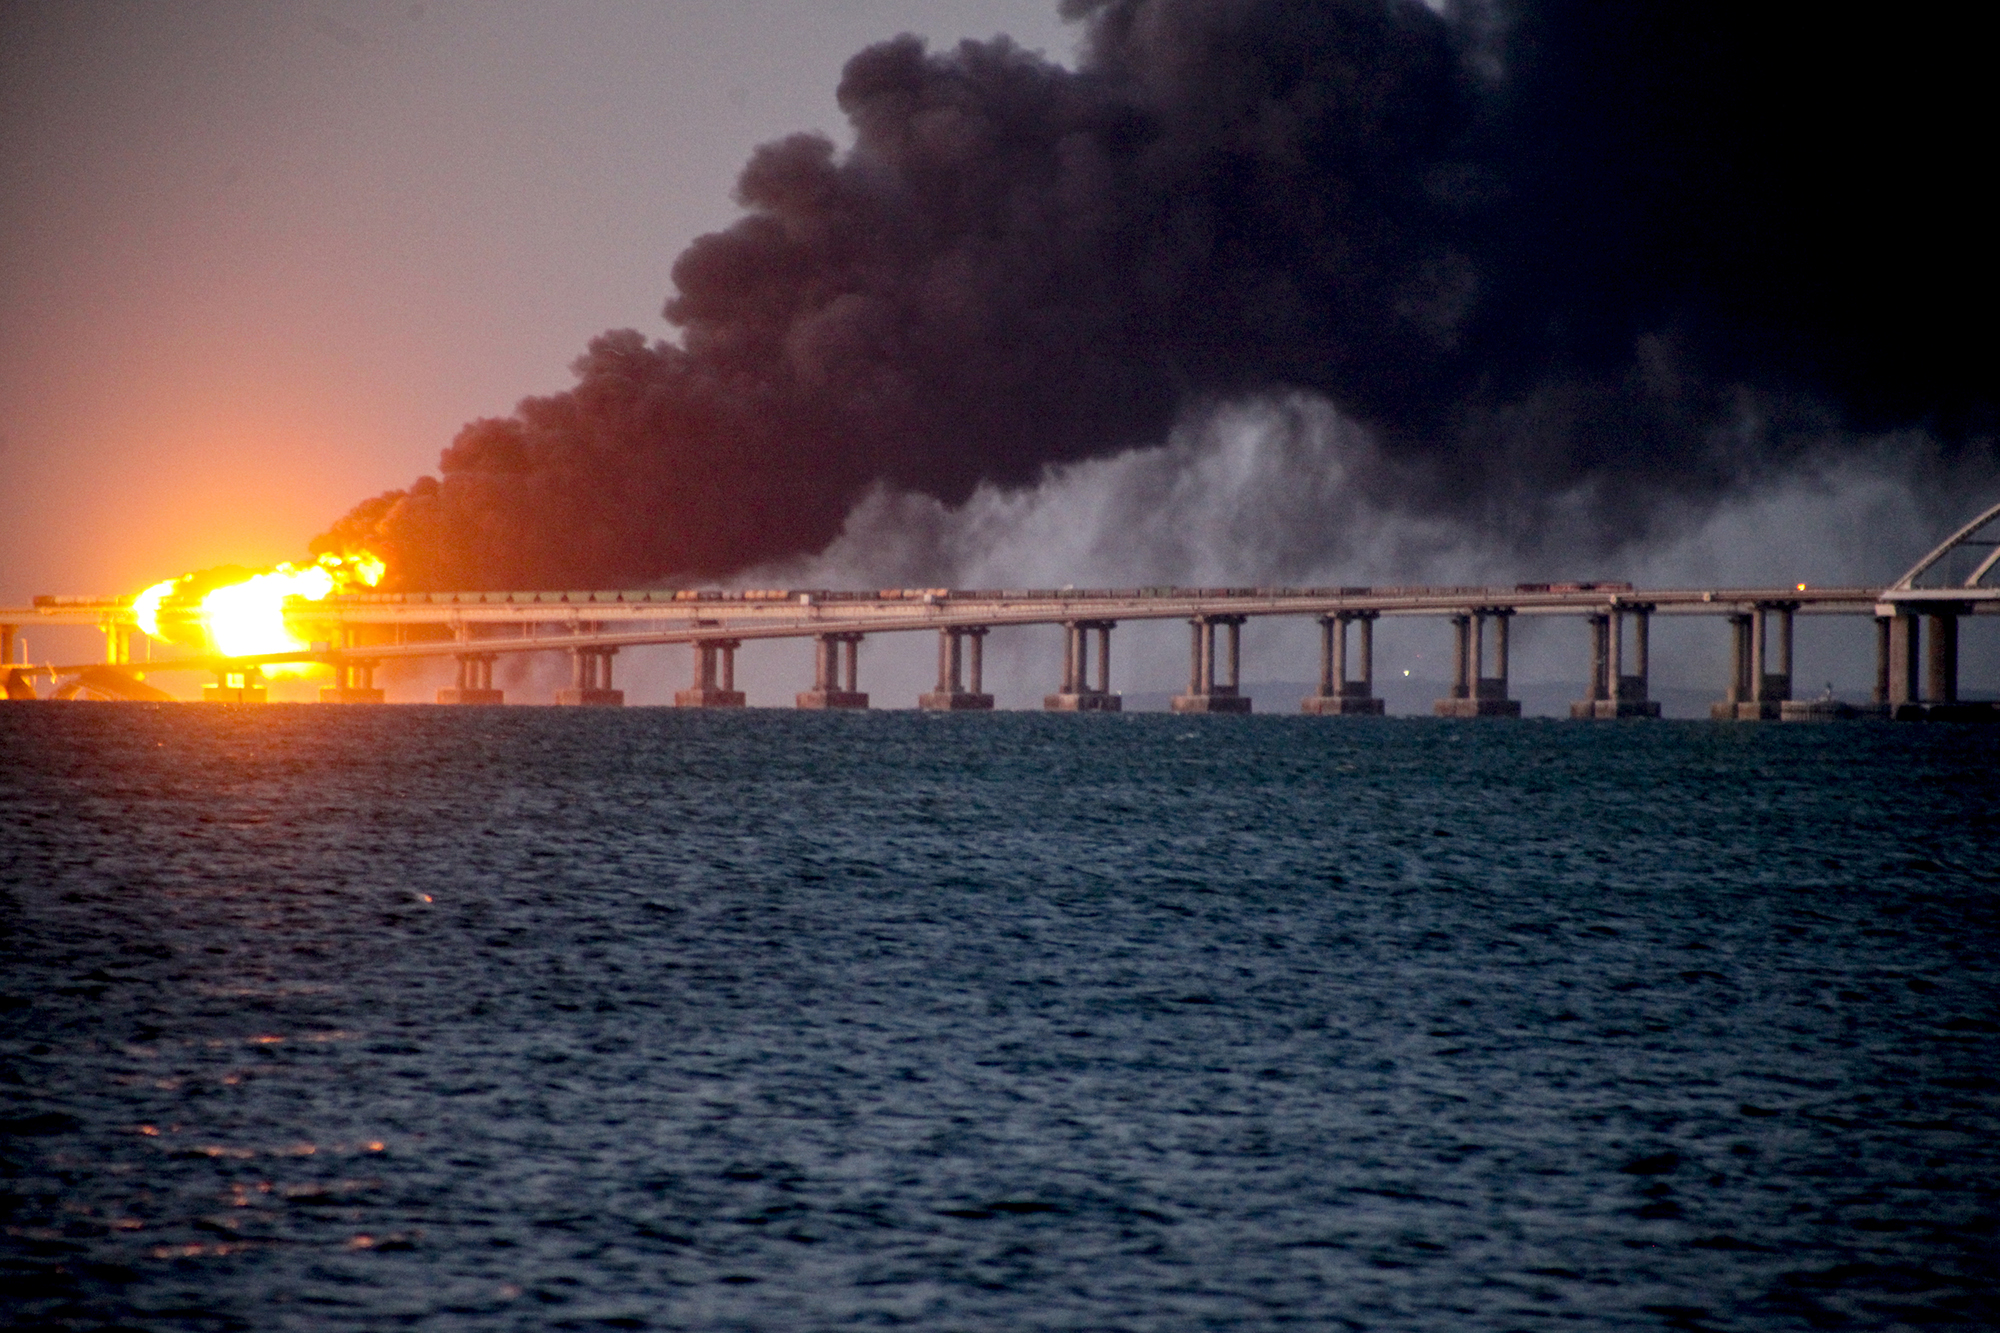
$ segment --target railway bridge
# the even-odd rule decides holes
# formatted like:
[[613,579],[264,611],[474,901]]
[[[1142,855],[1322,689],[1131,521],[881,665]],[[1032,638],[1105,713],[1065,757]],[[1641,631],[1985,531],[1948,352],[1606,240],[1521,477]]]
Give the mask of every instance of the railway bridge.
[[[38,698],[37,679],[54,681],[54,696],[170,697],[141,678],[148,673],[182,669],[215,674],[203,697],[228,703],[260,700],[264,666],[311,661],[331,667],[337,681],[320,692],[325,702],[381,702],[372,674],[386,662],[414,658],[455,658],[458,683],[439,692],[440,704],[501,704],[491,668],[505,654],[564,653],[571,659],[571,681],[554,702],[577,705],[621,705],[612,665],[621,650],[665,643],[694,645],[694,679],[675,699],[683,707],[738,707],[746,702],[734,679],[735,654],[757,639],[812,638],[816,644],[814,680],[796,699],[800,708],[867,708],[858,673],[859,647],[869,635],[921,631],[938,635],[938,678],[918,707],[956,711],[992,709],[982,678],[984,637],[998,628],[1060,627],[1063,647],[1059,687],[1044,700],[1050,711],[1118,711],[1122,700],[1111,688],[1111,633],[1121,621],[1177,619],[1190,626],[1188,689],[1172,701],[1177,713],[1243,713],[1251,708],[1241,684],[1241,627],[1252,617],[1313,617],[1321,629],[1318,689],[1301,701],[1304,713],[1326,716],[1380,715],[1384,706],[1374,687],[1373,625],[1381,617],[1428,617],[1446,620],[1453,649],[1453,679],[1433,711],[1451,717],[1518,716],[1509,681],[1510,624],[1519,616],[1572,617],[1585,625],[1586,695],[1570,707],[1577,718],[1657,717],[1661,709],[1650,695],[1650,628],[1654,616],[1719,617],[1731,647],[1729,673],[1711,713],[1729,719],[1807,719],[1868,714],[1904,719],[1993,716],[1995,707],[1958,698],[1958,626],[1964,616],[2000,613],[2000,504],[1969,522],[1887,587],[1641,588],[1618,582],[1522,583],[1510,586],[1150,587],[1107,589],[664,590],[360,593],[298,603],[287,621],[312,640],[296,651],[237,657],[187,656],[135,663],[132,598],[37,597],[30,608],[0,608],[0,655],[10,699]],[[1870,705],[1794,699],[1794,624],[1800,616],[1872,616],[1876,631],[1876,683]],[[104,660],[89,663],[15,662],[18,629],[48,624],[91,625],[105,634]]]

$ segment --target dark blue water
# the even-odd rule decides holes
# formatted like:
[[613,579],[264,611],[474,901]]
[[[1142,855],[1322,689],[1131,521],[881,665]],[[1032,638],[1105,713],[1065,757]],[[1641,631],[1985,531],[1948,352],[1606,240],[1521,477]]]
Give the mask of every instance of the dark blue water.
[[0,1129],[0,1315],[25,1328],[1266,1329],[1869,1329],[2000,1324],[2000,731],[1943,726],[1745,726],[1253,719],[24,705],[0,709]]

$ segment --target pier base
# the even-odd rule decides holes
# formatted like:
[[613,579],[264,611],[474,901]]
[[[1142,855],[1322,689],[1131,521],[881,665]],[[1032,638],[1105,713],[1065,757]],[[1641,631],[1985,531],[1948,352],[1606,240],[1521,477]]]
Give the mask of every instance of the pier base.
[[866,692],[832,689],[814,689],[796,694],[796,707],[806,710],[865,710],[869,708],[869,696]]
[[1570,707],[1571,719],[1587,720],[1591,719],[1606,720],[1625,718],[1658,718],[1662,715],[1660,702],[1645,699],[1627,698],[1623,699],[1602,699],[1573,701]]
[[1435,700],[1433,706],[1434,715],[1441,717],[1466,718],[1487,717],[1521,717],[1521,705],[1518,700],[1503,698],[1447,698]]
[[323,686],[319,692],[319,701],[324,704],[379,704],[385,702],[385,690],[378,688]]
[[925,711],[990,711],[994,709],[994,696],[990,694],[961,691],[942,690],[924,693],[919,696],[918,708]]
[[1301,702],[1302,714],[1318,716],[1383,716],[1385,712],[1385,701],[1379,698],[1368,697],[1329,695],[1314,695],[1303,698]]
[[436,703],[443,705],[501,705],[504,701],[504,692],[498,689],[466,687],[447,687],[437,690]]
[[1045,711],[1070,712],[1120,712],[1122,707],[1122,695],[1093,691],[1078,692],[1061,692],[1047,695],[1043,698]]
[[202,698],[203,703],[234,703],[261,704],[267,702],[267,689],[262,686],[231,687],[220,685],[208,685],[203,687]]
[[556,691],[555,704],[565,706],[588,706],[611,707],[622,706],[624,702],[623,690],[596,688],[566,688]]
[[1205,693],[1174,696],[1171,702],[1171,711],[1177,714],[1248,714],[1252,712],[1252,700],[1247,696],[1236,694]]
[[712,687],[699,686],[675,692],[674,705],[681,708],[724,708],[745,707],[746,695],[742,691]]

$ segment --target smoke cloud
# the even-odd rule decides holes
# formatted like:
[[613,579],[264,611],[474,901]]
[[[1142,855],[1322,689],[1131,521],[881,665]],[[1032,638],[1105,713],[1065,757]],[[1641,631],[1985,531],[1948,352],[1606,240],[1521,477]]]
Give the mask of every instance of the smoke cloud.
[[604,333],[575,364],[576,387],[464,427],[431,477],[357,506],[314,545],[376,549],[401,587],[580,587],[727,575],[825,550],[858,504],[901,495],[945,509],[1038,483],[1055,469],[1155,446],[1170,465],[1175,427],[1241,408],[1323,417],[1314,437],[1347,440],[1338,451],[1265,450],[1286,565],[1311,566],[1329,513],[1359,505],[1520,553],[1628,545],[1854,439],[1914,438],[1907,464],[1991,481],[1996,471],[1992,354],[1993,258],[1972,193],[1984,159],[1978,43],[1922,10],[1844,21],[1677,0],[1527,0],[1428,6],[1409,0],[1063,0],[1083,34],[1073,70],[996,39],[934,53],[906,35],[857,53],[838,88],[854,146],[799,135],[757,149],[738,181],[744,217],[681,254],[664,312],[678,340]]

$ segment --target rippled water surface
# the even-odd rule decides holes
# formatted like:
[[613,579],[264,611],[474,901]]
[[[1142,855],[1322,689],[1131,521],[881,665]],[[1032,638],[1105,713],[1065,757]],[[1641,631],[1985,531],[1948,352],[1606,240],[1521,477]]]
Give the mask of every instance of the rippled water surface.
[[1367,719],[725,714],[622,710],[17,705],[0,707],[0,1322],[62,1328],[1266,1329],[1871,1328],[2000,1324],[2000,731],[1945,726],[1472,723]]

